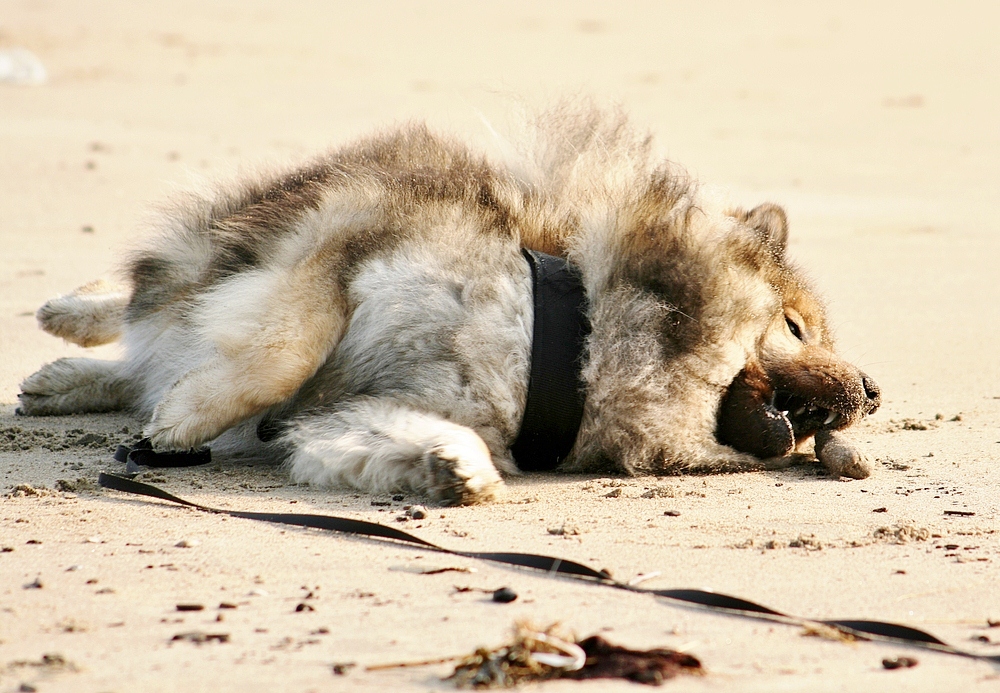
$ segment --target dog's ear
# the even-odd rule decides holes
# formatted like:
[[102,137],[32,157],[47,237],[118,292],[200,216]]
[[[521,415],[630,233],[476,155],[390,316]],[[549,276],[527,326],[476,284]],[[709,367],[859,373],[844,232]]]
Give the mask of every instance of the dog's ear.
[[781,258],[784,254],[788,237],[788,226],[787,215],[781,206],[771,203],[764,203],[749,211],[738,209],[733,212],[733,216],[749,226],[776,258]]

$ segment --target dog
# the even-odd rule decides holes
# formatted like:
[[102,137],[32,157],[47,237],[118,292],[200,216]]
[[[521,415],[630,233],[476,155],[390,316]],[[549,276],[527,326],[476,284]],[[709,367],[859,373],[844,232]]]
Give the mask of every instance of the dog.
[[[43,330],[84,347],[121,340],[125,357],[117,361],[67,357],[47,365],[21,383],[19,414],[42,415],[129,410],[148,421],[144,430],[154,450],[184,450],[205,445],[245,451],[260,450],[284,460],[294,481],[323,485],[347,485],[369,493],[412,492],[446,505],[490,501],[519,466],[511,453],[529,398],[535,312],[532,271],[524,249],[568,261],[582,288],[587,329],[576,364],[582,413],[559,470],[664,475],[778,469],[816,433],[819,446],[879,407],[880,391],[872,379],[836,355],[822,303],[785,255],[788,227],[785,211],[769,202],[749,210],[715,208],[679,168],[654,156],[650,137],[634,129],[622,113],[561,105],[534,118],[525,146],[493,159],[417,123],[384,132],[323,155],[295,169],[251,176],[233,185],[177,198],[160,214],[157,230],[124,263],[124,288],[100,280],[47,303],[36,314]],[[849,462],[824,460],[835,472],[865,477],[868,469],[848,451]]]

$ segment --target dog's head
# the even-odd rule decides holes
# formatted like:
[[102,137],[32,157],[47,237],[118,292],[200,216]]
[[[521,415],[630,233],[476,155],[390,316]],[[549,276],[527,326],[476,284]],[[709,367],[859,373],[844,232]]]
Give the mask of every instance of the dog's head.
[[788,271],[784,256],[787,239],[787,219],[782,209],[774,205],[763,205],[750,211],[738,210],[732,213],[758,240],[762,248],[776,261],[768,280],[781,297],[782,309],[776,312],[761,337],[756,351],[729,387],[719,407],[716,435],[719,441],[741,451],[763,458],[788,454],[799,443],[821,430],[844,429],[877,410],[880,404],[880,390],[874,380],[836,354],[822,305],[794,272]]

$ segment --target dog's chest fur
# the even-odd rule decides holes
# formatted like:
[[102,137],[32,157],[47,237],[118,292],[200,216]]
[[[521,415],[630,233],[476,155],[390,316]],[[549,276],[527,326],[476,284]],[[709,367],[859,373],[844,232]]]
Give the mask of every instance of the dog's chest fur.
[[[532,286],[528,266],[517,245],[507,240],[470,237],[463,243],[452,237],[448,243],[403,243],[390,253],[366,261],[355,274],[348,291],[353,308],[346,332],[333,355],[296,397],[295,408],[301,412],[355,397],[390,397],[468,427],[495,433],[496,450],[503,450],[516,437],[524,409],[530,364],[532,325]],[[513,471],[509,455],[500,460]]]

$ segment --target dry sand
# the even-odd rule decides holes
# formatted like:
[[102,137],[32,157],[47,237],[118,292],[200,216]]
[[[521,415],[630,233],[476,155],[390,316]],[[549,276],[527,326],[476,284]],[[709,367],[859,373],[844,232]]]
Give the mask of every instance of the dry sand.
[[[802,629],[703,613],[612,590],[377,542],[219,517],[92,489],[98,471],[117,468],[109,451],[140,424],[118,415],[23,420],[13,416],[18,381],[55,357],[85,353],[37,331],[32,313],[46,299],[105,273],[141,227],[150,204],[199,179],[230,175],[242,166],[295,159],[380,124],[416,116],[478,137],[509,108],[508,94],[536,104],[570,91],[619,100],[654,131],[665,153],[745,203],[775,200],[787,206],[794,229],[791,250],[828,298],[843,352],[881,382],[886,403],[857,433],[878,460],[872,479],[838,482],[808,467],[781,472],[700,478],[602,479],[534,475],[512,481],[506,501],[483,507],[437,510],[405,527],[454,549],[550,552],[609,569],[620,578],[661,570],[650,587],[710,587],[803,616],[884,619],[924,628],[961,647],[998,654],[1000,608],[997,464],[1000,460],[999,227],[993,207],[1000,179],[1000,56],[995,5],[983,2],[932,3],[651,2],[425,3],[111,2],[8,0],[0,17],[0,49],[25,47],[42,59],[50,78],[41,86],[0,85],[0,479],[5,491],[21,483],[44,491],[0,499],[0,691],[438,690],[448,665],[368,672],[365,665],[456,655],[501,642],[517,617],[566,627],[635,647],[682,646],[703,661],[709,675],[668,682],[675,690],[999,690],[1000,668],[983,662],[885,644],[850,644],[803,636]],[[331,512],[394,524],[404,502],[293,486],[273,468],[222,461],[205,468],[157,472],[158,485],[207,504],[228,508]],[[521,598],[505,606],[453,586],[513,587]],[[633,690],[634,684],[559,682],[544,690]],[[227,643],[171,641],[190,631],[229,634]],[[913,669],[885,671],[880,660],[900,654],[920,659]],[[474,570],[425,576],[392,568],[430,565]],[[880,527],[911,528],[913,537],[901,544],[875,536]],[[178,603],[203,603],[204,612],[177,612]],[[333,674],[334,663],[356,663],[342,675]],[[568,522],[578,533],[550,534]]]

